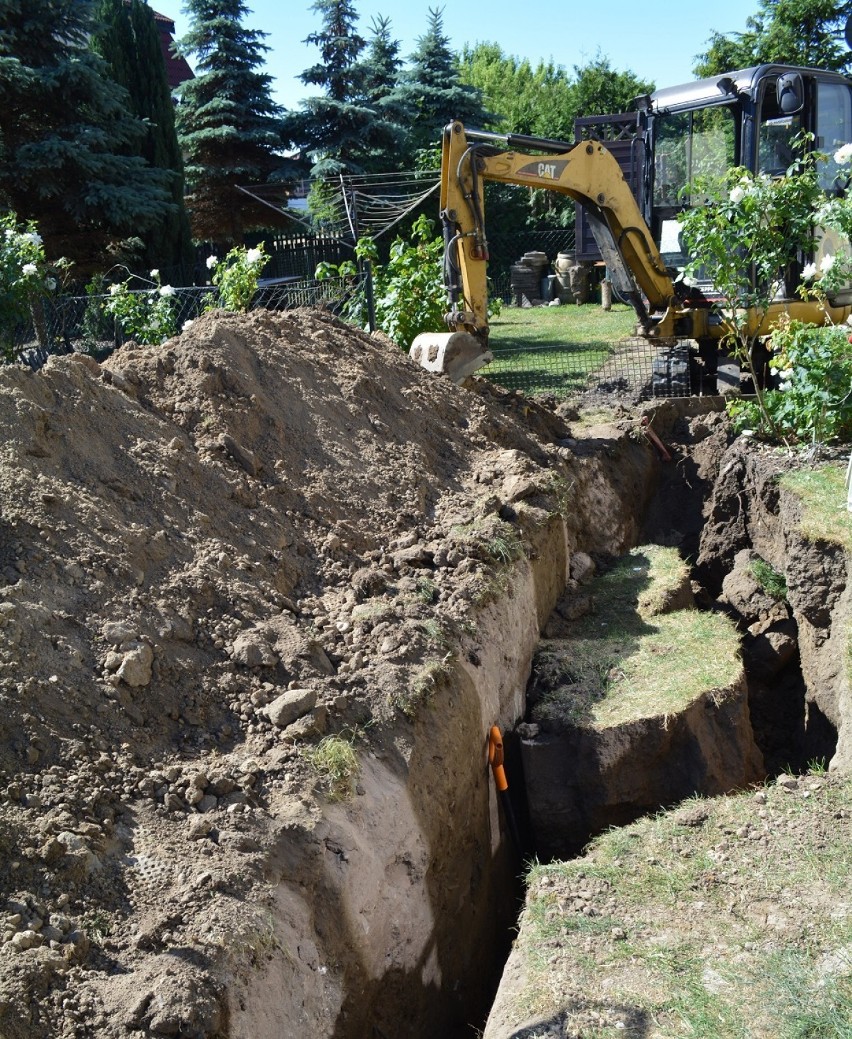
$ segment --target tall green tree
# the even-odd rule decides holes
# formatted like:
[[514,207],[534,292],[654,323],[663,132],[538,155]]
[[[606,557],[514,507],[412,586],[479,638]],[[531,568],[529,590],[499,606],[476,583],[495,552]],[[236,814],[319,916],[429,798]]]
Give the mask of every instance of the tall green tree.
[[570,76],[563,67],[550,62],[539,62],[534,68],[529,61],[505,54],[499,44],[486,42],[463,48],[459,64],[461,81],[479,90],[484,104],[493,115],[490,127],[499,131],[570,140],[573,133],[573,109]]
[[403,131],[398,121],[399,105],[392,97],[395,59],[394,47],[386,20],[381,25],[382,38],[372,43],[364,61],[361,57],[368,42],[357,32],[357,14],[351,0],[316,0],[312,7],[321,17],[322,27],[303,41],[320,49],[320,60],[301,74],[302,83],[321,88],[323,92],[304,99],[300,110],[288,117],[288,134],[307,150],[313,160],[312,175],[318,177],[344,172],[359,172],[376,169],[395,152]]
[[479,89],[462,82],[458,59],[443,28],[443,8],[430,8],[428,28],[425,34],[419,38],[414,52],[409,59],[409,66],[402,78],[398,95],[413,113],[408,136],[408,152],[413,154],[422,149],[434,149],[439,148],[442,128],[455,118],[471,126],[482,127],[490,118],[483,105]]
[[145,236],[145,260],[148,267],[189,269],[192,263],[193,253],[188,219],[184,203],[183,162],[176,134],[174,109],[160,39],[153,12],[143,0],[99,0],[96,12],[98,27],[92,38],[92,46],[107,62],[112,79],[128,91],[131,113],[145,121],[146,134],[139,142],[136,153],[145,158],[150,165],[167,172],[175,213],[158,221]]
[[177,43],[181,54],[196,56],[196,77],[180,85],[176,122],[179,142],[185,156],[186,198],[193,235],[198,240],[215,242],[221,245],[242,244],[246,231],[270,226],[271,210],[250,200],[237,186],[267,182],[286,165],[277,151],[285,144],[281,109],[271,97],[271,77],[259,70],[268,47],[263,43],[266,33],[246,28],[242,21],[251,12],[241,0],[186,0],[185,10],[191,19],[188,32]]
[[111,80],[104,60],[88,47],[94,27],[91,0],[4,0],[0,12],[0,205],[37,222],[50,258],[64,255],[74,260],[81,275],[118,257],[123,258],[158,221],[176,212],[169,200],[166,174],[151,167],[137,151],[146,127],[130,113],[128,94]]
[[712,76],[736,69],[766,63],[779,63],[847,72],[852,66],[852,56],[843,41],[843,31],[846,20],[852,13],[852,3],[833,0],[759,0],[759,11],[747,19],[745,32],[726,35],[715,32],[710,39],[707,51],[697,57],[694,69],[697,76]]

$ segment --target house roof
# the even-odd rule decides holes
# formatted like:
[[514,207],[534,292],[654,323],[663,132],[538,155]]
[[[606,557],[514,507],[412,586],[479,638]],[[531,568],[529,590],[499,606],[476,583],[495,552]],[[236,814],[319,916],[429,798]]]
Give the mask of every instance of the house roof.
[[172,47],[174,42],[175,24],[173,19],[152,9],[154,19],[160,31],[161,45],[169,87],[173,91],[185,81],[194,78],[194,74],[186,59],[173,53]]

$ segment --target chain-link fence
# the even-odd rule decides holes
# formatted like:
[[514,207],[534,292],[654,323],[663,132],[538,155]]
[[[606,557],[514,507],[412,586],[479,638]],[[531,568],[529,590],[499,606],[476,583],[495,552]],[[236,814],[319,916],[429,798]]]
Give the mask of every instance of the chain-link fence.
[[[86,353],[102,359],[131,336],[120,320],[106,309],[111,295],[60,295],[37,301],[33,306],[30,320],[12,327],[0,328],[0,344],[8,360],[17,360],[38,369],[51,354]],[[287,310],[302,307],[324,307],[339,313],[349,298],[359,290],[359,278],[325,280],[289,279],[259,288],[252,302],[251,309]],[[216,290],[208,286],[176,288],[170,298],[172,327],[178,332],[206,310],[216,306]],[[134,295],[151,297],[156,290],[134,290]]]
[[590,392],[600,395],[602,402],[608,397],[641,400],[663,397],[683,397],[695,394],[715,392],[715,378],[707,374],[696,355],[696,344],[689,340],[654,342],[641,337],[630,336],[611,344],[605,342],[573,344],[569,341],[541,346],[502,347],[492,342],[493,362],[479,373],[509,389],[517,389],[532,397],[545,395],[563,398]]

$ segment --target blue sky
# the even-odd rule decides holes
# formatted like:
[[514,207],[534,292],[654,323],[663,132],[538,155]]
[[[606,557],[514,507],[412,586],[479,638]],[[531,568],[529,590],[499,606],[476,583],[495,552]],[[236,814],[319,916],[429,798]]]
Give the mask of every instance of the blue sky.
[[[706,49],[706,43],[714,30],[727,34],[744,30],[746,19],[759,5],[737,0],[716,0],[711,4],[680,4],[635,0],[610,0],[596,4],[579,4],[570,0],[537,0],[528,4],[503,0],[457,0],[451,5],[435,0],[355,0],[359,31],[367,38],[373,16],[384,15],[390,18],[393,37],[401,41],[401,55],[408,56],[427,27],[429,8],[444,6],[443,25],[454,50],[480,42],[497,42],[505,53],[533,61],[551,60],[570,71],[601,54],[609,58],[614,70],[629,70],[661,87],[691,81],[695,56]],[[280,0],[246,0],[251,12],[244,24],[267,33],[267,70],[274,78],[274,97],[286,107],[294,108],[307,93],[297,75],[318,60],[318,50],[303,43],[308,34],[320,30],[320,16],[309,7]],[[178,38],[188,28],[180,0],[151,0],[152,7],[175,20]]]

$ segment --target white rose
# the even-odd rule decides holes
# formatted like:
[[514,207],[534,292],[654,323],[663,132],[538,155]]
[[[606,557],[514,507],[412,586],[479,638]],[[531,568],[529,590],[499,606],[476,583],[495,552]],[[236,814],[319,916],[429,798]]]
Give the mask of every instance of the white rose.
[[41,246],[43,239],[37,232],[30,232],[22,235],[22,239],[36,246]]
[[158,279],[160,275],[160,273],[159,269],[152,269],[150,272],[150,277],[154,279]]
[[835,257],[830,254],[826,254],[820,262],[820,271],[823,273],[830,271],[835,261]]
[[740,203],[745,198],[746,192],[744,188],[740,185],[736,185],[730,192],[730,201],[736,205]]
[[170,285],[165,285],[160,287],[159,291],[159,295],[162,297],[175,296],[175,289]]
[[114,295],[119,294],[122,290],[122,286],[118,284],[112,284],[109,288],[110,295]]
[[849,162],[852,158],[852,143],[848,143],[841,146],[834,154],[834,161],[841,165]]
[[251,264],[253,264],[259,261],[263,255],[260,249],[254,248],[247,251],[246,256],[246,261]]
[[218,263],[218,258],[214,255],[210,255],[206,260],[206,264],[207,268],[212,270]]
[[37,266],[33,263],[25,263],[22,268],[22,272],[25,276],[29,276],[33,275],[37,273]]
[[802,270],[802,278],[805,280],[809,280],[815,278],[817,271],[816,263],[807,263]]

